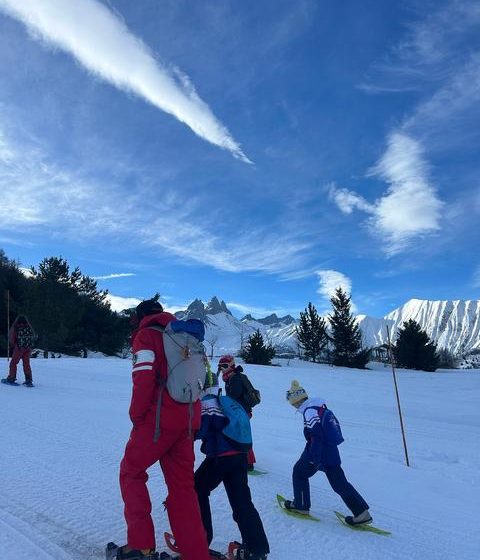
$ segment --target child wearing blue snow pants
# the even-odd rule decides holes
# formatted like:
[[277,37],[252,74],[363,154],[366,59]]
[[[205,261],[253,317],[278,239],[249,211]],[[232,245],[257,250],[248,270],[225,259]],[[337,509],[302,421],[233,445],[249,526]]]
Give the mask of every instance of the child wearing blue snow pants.
[[[332,488],[342,499],[355,516],[369,508],[368,504],[353,486],[349,483],[341,466],[324,467],[323,469]],[[306,452],[304,452],[293,468],[293,476],[294,502],[297,507],[304,510],[309,510],[311,505],[310,498],[310,490],[309,479],[320,470],[309,460]]]

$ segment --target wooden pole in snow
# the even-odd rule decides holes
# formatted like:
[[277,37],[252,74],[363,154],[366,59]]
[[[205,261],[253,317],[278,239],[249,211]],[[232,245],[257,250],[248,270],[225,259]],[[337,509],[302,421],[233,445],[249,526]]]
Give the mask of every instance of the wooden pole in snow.
[[401,407],[399,395],[393,356],[390,335],[389,328],[387,324],[386,328],[387,330],[388,348],[394,383],[396,397],[401,429],[403,443],[405,455],[406,463],[407,466],[410,466],[409,460],[406,440]]
[[9,373],[10,345],[9,337],[10,335],[10,293],[8,289],[7,290],[7,339],[6,337],[7,343],[7,377]]

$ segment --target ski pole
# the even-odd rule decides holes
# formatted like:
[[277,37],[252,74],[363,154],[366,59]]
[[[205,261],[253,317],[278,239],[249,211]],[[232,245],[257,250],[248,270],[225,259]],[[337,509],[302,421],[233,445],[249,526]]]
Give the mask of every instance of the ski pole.
[[9,372],[9,362],[10,356],[9,352],[10,348],[9,340],[10,332],[10,294],[8,288],[7,291],[7,339],[6,337],[7,345],[7,376]]
[[403,419],[400,401],[397,382],[396,378],[396,374],[391,344],[390,334],[388,325],[386,325],[388,345],[388,352],[389,354],[393,377],[397,404],[399,415],[401,431],[405,455],[406,463],[407,466],[410,466],[407,447],[405,432],[404,428]]

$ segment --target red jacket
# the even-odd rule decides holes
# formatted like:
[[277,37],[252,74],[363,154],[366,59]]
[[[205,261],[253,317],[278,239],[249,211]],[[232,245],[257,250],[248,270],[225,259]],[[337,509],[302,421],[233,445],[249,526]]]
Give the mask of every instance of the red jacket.
[[[132,337],[133,367],[132,375],[133,379],[133,387],[132,398],[129,413],[134,426],[149,425],[154,430],[157,404],[160,392],[159,380],[167,378],[167,365],[163,345],[163,335],[155,329],[147,328],[156,325],[165,327],[169,322],[176,320],[175,316],[167,312],[157,314],[144,317]],[[172,399],[165,388],[162,392],[162,400],[160,418],[160,425],[162,429],[180,431],[189,429],[190,411],[189,404],[179,403]],[[193,406],[193,415],[191,419],[191,427],[194,431],[200,428],[201,418],[201,406],[198,400]]]

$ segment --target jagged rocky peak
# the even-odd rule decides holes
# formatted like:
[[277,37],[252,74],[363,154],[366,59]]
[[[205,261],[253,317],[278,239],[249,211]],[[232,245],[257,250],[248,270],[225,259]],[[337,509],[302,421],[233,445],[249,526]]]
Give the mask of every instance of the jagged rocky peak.
[[182,320],[191,319],[199,319],[204,321],[206,317],[206,312],[205,307],[202,301],[196,298],[192,303],[191,302],[185,311],[180,311],[175,313],[175,316],[179,319],[184,319]]
[[258,322],[268,326],[271,325],[278,324],[279,320],[278,316],[274,313],[273,313],[264,318],[258,319]]
[[250,314],[246,314],[241,320],[242,322],[247,321],[256,321],[256,319]]
[[279,319],[281,323],[283,323],[287,325],[291,324],[296,323],[296,322],[295,318],[288,314],[289,315],[284,316]]
[[223,300],[219,301],[219,300],[215,295],[210,301],[204,311],[208,314],[214,315],[223,312],[232,315],[230,311]]
[[285,326],[296,322],[294,318],[290,314],[280,318],[274,313],[263,318],[256,319],[250,314],[245,315],[241,320],[244,321],[255,321],[260,323],[268,327]]

